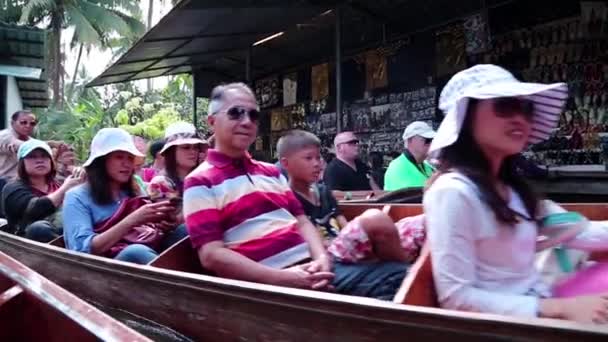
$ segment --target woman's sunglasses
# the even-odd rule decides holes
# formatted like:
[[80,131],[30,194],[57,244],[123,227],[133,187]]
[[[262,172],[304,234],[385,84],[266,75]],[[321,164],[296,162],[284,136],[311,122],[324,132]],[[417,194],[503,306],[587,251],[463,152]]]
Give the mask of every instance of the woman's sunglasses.
[[245,115],[248,115],[250,120],[254,123],[258,122],[260,116],[260,112],[256,109],[249,109],[242,107],[237,107],[232,107],[227,110],[226,113],[228,115],[229,119],[233,120],[240,121],[244,119]]
[[513,115],[522,114],[527,120],[532,120],[534,113],[534,102],[527,99],[518,98],[514,97],[505,97],[501,98],[497,98],[493,99],[493,105],[497,116],[507,118],[515,116]]

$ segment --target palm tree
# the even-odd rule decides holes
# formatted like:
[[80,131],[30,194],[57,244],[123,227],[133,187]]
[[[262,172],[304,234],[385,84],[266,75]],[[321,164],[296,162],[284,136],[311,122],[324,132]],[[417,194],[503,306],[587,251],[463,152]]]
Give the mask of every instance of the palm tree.
[[[141,15],[138,0],[25,0],[21,15],[21,22],[31,24],[37,22],[48,22],[48,27],[51,31],[51,36],[49,50],[49,78],[53,93],[53,105],[58,108],[62,108],[63,92],[63,61],[64,57],[61,52],[61,38],[62,30],[69,27],[73,27],[75,31],[74,37],[71,43],[72,47],[79,45],[79,56],[83,55],[81,50],[95,46],[102,46],[115,34],[123,36],[140,36],[144,31],[144,25],[136,18]],[[74,75],[76,75],[80,63],[78,59]]]

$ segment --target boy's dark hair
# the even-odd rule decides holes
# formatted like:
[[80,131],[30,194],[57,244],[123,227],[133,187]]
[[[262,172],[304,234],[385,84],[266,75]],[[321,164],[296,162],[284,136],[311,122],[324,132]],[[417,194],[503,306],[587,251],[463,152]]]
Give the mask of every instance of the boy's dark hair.
[[156,159],[156,158],[158,154],[162,149],[163,148],[165,143],[164,140],[157,140],[153,142],[152,142],[149,148],[149,153],[153,160]]
[[292,130],[280,138],[277,144],[277,154],[279,158],[287,157],[296,152],[308,147],[314,147],[321,148],[321,142],[319,138],[312,133],[306,131],[300,130]]
[[[113,201],[112,195],[109,185],[110,179],[106,169],[105,162],[107,156],[103,156],[94,160],[92,164],[86,167],[87,177],[91,192],[92,197],[95,203],[102,205],[111,204]],[[126,192],[129,197],[136,197],[140,191],[139,187],[136,183],[132,175],[131,180],[122,186],[122,190]]]
[[[473,138],[473,117],[479,100],[469,99],[468,108],[459,137],[455,143],[441,150],[439,157],[441,163],[439,169],[440,173],[446,173],[455,168],[473,181],[478,188],[482,199],[491,209],[499,221],[508,224],[515,224],[518,220],[518,214],[509,208],[507,201],[503,199],[496,189],[491,178],[490,163],[484,155],[480,147]],[[515,161],[517,155],[506,157],[500,168],[498,178],[517,192],[521,197],[532,220],[536,215],[539,198],[522,176],[518,175],[515,169]]]

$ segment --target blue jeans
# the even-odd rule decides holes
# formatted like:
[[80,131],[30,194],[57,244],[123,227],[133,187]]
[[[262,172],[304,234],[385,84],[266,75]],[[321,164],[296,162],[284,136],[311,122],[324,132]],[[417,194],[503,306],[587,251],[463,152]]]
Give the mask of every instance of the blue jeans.
[[24,236],[25,238],[44,243],[47,243],[61,235],[61,230],[55,228],[52,224],[47,221],[36,221],[27,226],[24,231]]
[[[142,244],[132,244],[125,248],[114,257],[114,259],[127,262],[131,262],[139,264],[147,264],[157,257],[159,253],[147,246]],[[188,235],[184,224],[180,225],[174,230],[167,234],[161,243],[159,252],[163,251],[182,239]]]
[[400,287],[409,267],[408,264],[397,262],[382,262],[351,264],[342,263],[335,261],[333,271],[335,275],[333,285],[338,293],[350,295],[368,297],[391,301]]

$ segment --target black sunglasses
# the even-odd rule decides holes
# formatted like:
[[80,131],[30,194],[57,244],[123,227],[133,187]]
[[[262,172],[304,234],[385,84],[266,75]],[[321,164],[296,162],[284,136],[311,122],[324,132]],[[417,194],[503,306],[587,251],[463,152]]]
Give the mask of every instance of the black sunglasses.
[[532,120],[534,113],[534,102],[527,99],[518,98],[514,97],[505,97],[501,98],[497,98],[493,99],[493,106],[497,116],[505,118],[512,117],[517,114],[521,114],[528,120]]
[[226,113],[231,120],[236,120],[241,121],[245,117],[243,116],[248,115],[250,120],[254,123],[258,122],[260,116],[260,112],[256,109],[249,109],[242,107],[237,107],[239,106],[235,107],[232,107],[227,110]]
[[358,145],[360,142],[359,140],[355,139],[353,140],[347,141],[342,144],[354,145]]
[[32,127],[34,127],[38,124],[37,123],[36,121],[29,122],[27,121],[19,121],[19,124],[23,126],[27,126],[28,125]]

